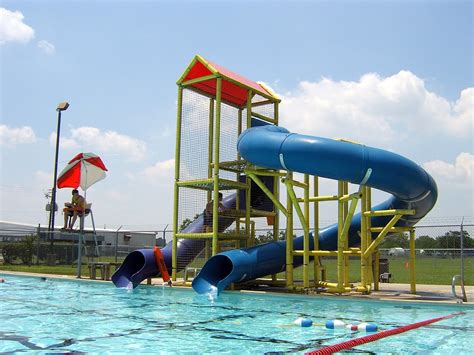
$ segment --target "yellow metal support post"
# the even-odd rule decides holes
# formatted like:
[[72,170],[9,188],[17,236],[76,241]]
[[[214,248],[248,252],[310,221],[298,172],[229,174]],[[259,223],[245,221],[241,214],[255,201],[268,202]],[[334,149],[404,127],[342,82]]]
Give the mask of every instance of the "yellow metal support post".
[[[314,216],[313,221],[313,239],[314,251],[319,251],[319,202],[314,200],[313,205],[313,212]],[[314,272],[314,284],[317,285],[320,280],[320,258],[315,256],[313,260]],[[313,178],[313,193],[314,197],[318,196],[319,192],[319,179],[316,175]]]
[[[287,188],[287,206],[286,210],[288,211],[287,219],[286,242],[286,286],[289,288],[293,287],[294,283],[293,266],[293,205],[291,197],[289,192]],[[288,179],[292,179],[293,175],[291,172],[288,172],[287,177]]]
[[[279,210],[274,204],[274,209],[275,215],[273,218],[273,231],[274,239],[276,242],[279,238]],[[275,196],[278,201],[279,199],[279,184],[280,180],[278,175],[275,175],[273,181],[273,195]],[[277,127],[279,123],[279,106],[278,102],[274,102],[273,105],[273,113],[274,123]],[[272,280],[273,278],[276,282],[276,275],[272,275]]]
[[342,232],[343,228],[344,216],[344,202],[340,198],[344,195],[343,182],[338,180],[338,195],[339,199],[338,204],[338,229],[337,252],[337,291],[344,292],[344,247],[345,243],[344,236]]
[[[238,138],[242,132],[242,109],[239,109],[238,114],[238,125],[237,132]],[[239,210],[240,206],[240,191],[239,189],[236,193],[236,202],[235,211]],[[236,218],[236,230],[239,234],[240,232],[240,218]],[[240,182],[240,178],[241,174],[239,169],[239,171],[236,177],[238,182]],[[240,244],[240,247],[249,246],[248,242],[246,240],[244,243],[245,245]],[[237,160],[241,162],[241,157],[238,151],[237,153]]]
[[310,219],[309,196],[309,175],[305,173],[304,180],[305,185],[304,192],[304,220],[305,226],[304,231],[305,229],[304,238],[304,258],[303,256],[304,263],[304,267],[306,267],[304,281],[304,287],[307,288],[309,287],[309,274],[310,276],[309,260],[310,242],[309,237]]
[[[251,179],[247,174],[246,179],[246,183],[248,187],[245,192],[245,213],[246,211],[245,219],[245,223],[246,235],[251,238],[250,228],[251,228],[250,224],[251,222],[250,217],[251,203],[250,205],[251,199]],[[247,94],[246,121],[246,125],[247,129],[251,127],[252,111],[252,103],[253,93],[250,89]]]
[[[209,122],[208,129],[209,133],[208,142],[208,178],[212,178],[213,174],[213,151],[214,129],[214,108],[215,106],[214,99],[210,99],[209,108]],[[207,202],[209,202],[212,198],[212,191],[209,190],[207,194]]]
[[367,190],[368,188],[364,186],[361,191],[362,191],[361,212],[361,257],[360,261],[361,265],[361,286],[367,289],[369,283],[367,276],[367,257],[364,257],[364,253],[367,247],[367,240],[368,236],[367,225],[367,219],[368,217],[363,213],[367,211]]
[[[302,211],[295,193],[293,187],[294,182],[293,179],[285,179],[284,183],[285,183],[288,192],[298,216],[304,231],[303,242],[303,283],[305,288],[309,287],[309,233],[309,227],[308,222],[305,217],[305,213]],[[308,187],[306,185],[305,189],[306,191]],[[306,195],[307,199],[308,199],[309,195]],[[309,207],[308,209],[308,216],[309,214]]]
[[[273,232],[274,240],[277,242],[280,236],[279,233],[280,233],[279,228],[279,219],[280,221],[279,214],[279,210],[275,204],[274,203],[273,211],[275,212],[275,216],[273,218]],[[275,175],[273,179],[273,195],[277,198],[275,199],[279,200],[279,182],[280,180],[278,175]],[[272,280],[275,281],[277,280],[277,277],[275,273],[273,276],[272,274]]]
[[180,176],[180,159],[181,139],[182,117],[182,110],[183,88],[182,86],[178,86],[177,120],[176,136],[175,157],[175,173],[174,196],[173,219],[173,233],[172,256],[172,278],[174,282],[176,280],[177,268],[177,239],[176,235],[178,232],[178,217],[179,195],[179,189],[178,184]]
[[[343,229],[344,245],[344,249],[345,251],[349,249],[348,230],[352,219],[352,215],[349,217],[348,200],[345,200],[343,205],[344,215],[344,225]],[[344,287],[349,287],[349,255],[344,253]],[[343,182],[343,196],[348,196],[348,182]],[[357,206],[357,201],[355,199],[354,208]],[[351,201],[354,202],[354,200]]]
[[213,178],[214,182],[213,211],[213,227],[212,250],[212,256],[216,255],[218,252],[218,238],[219,202],[218,198],[219,190],[219,166],[220,132],[221,106],[222,82],[222,78],[218,77],[216,80],[216,112],[215,116],[214,153],[214,174]]
[[[209,134],[208,139],[208,178],[211,179],[213,175],[213,151],[214,129],[214,116],[215,100],[210,98],[209,103],[209,121],[208,130]],[[212,254],[212,244],[210,240],[206,238],[205,243],[205,259],[208,260]],[[207,203],[212,199],[212,191],[208,190],[207,193]]]
[[[366,275],[368,284],[371,285],[373,281],[373,270],[372,263],[373,259],[371,254],[370,256],[366,256],[366,269],[367,271]],[[367,236],[366,234],[367,241],[366,243],[367,247],[372,243],[371,220],[371,216],[369,215],[366,220]],[[367,212],[370,212],[372,207],[371,193],[372,191],[370,187],[366,187],[366,204]]]

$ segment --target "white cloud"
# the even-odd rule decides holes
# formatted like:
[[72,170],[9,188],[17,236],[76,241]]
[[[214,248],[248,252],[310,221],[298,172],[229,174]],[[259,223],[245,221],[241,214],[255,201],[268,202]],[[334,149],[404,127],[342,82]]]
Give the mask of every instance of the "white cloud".
[[13,12],[8,10],[4,8],[0,8],[0,45],[4,44],[7,42],[20,42],[25,43],[29,41],[34,38],[34,30],[23,22],[24,16],[21,12],[17,11]]
[[371,144],[386,146],[396,141],[416,135],[431,135],[443,132],[459,137],[471,137],[473,133],[474,110],[473,106],[474,88],[468,88],[462,91],[457,102],[452,102],[427,90],[424,81],[409,71],[401,71],[391,77],[383,78],[376,74],[370,73],[362,76],[358,82],[338,81],[324,78],[318,82],[301,81],[297,90],[283,95],[281,110],[281,124],[294,132],[332,137],[340,137]]
[[46,172],[41,170],[37,170],[34,174],[35,180],[33,181],[35,181],[34,185],[42,187],[43,191],[43,194],[48,192],[49,190],[52,186],[54,180],[53,177],[53,173],[51,172]]
[[432,174],[435,178],[439,178],[448,181],[456,182],[461,183],[468,183],[472,189],[474,181],[473,182],[474,176],[474,155],[466,152],[461,152],[456,158],[454,164],[449,163],[441,160],[436,160],[428,162],[423,165],[426,170]]
[[143,175],[149,182],[162,185],[169,185],[173,182],[175,169],[175,159],[168,159],[170,160],[161,161],[152,166],[147,168],[143,171]]
[[[60,147],[64,149],[77,149],[81,146],[75,140],[70,138],[61,136],[60,139]],[[49,137],[49,141],[50,145],[55,146],[56,142],[56,132],[52,133],[51,133]]]
[[[65,148],[78,149],[79,147],[88,151],[92,151],[97,154],[102,153],[120,154],[131,160],[140,160],[144,158],[146,151],[146,144],[145,142],[114,131],[106,131],[104,132],[97,128],[93,127],[79,127],[81,128],[72,129],[70,137],[60,137],[60,145]],[[52,133],[49,138],[50,144],[55,145],[56,134]]]
[[29,126],[25,126],[18,128],[11,128],[5,125],[0,125],[0,145],[12,146],[20,144],[28,144],[36,142],[36,137],[33,129]]
[[37,45],[45,54],[50,55],[54,55],[56,51],[55,48],[55,46],[51,43],[45,40],[40,40]]

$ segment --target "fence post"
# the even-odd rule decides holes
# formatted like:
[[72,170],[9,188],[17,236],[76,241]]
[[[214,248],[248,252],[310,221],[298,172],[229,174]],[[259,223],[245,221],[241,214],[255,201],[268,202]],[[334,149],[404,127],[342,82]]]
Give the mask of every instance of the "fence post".
[[118,258],[117,260],[118,244],[118,237],[119,231],[122,227],[122,225],[116,230],[115,245],[115,263],[117,263]]
[[39,265],[39,256],[40,244],[40,240],[41,226],[42,225],[38,224],[37,231],[37,240],[36,257],[36,265]]

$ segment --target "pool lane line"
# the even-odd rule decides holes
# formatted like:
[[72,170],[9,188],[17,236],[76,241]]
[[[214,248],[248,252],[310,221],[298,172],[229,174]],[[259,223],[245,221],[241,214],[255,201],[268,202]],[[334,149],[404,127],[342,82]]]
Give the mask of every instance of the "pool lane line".
[[356,346],[371,342],[390,336],[398,334],[421,327],[425,326],[429,324],[455,317],[460,315],[464,315],[464,312],[458,312],[445,316],[431,319],[415,323],[410,324],[396,328],[383,331],[378,333],[365,336],[349,340],[341,343],[328,346],[320,349],[305,353],[305,355],[321,355],[332,354],[339,351],[352,348]]

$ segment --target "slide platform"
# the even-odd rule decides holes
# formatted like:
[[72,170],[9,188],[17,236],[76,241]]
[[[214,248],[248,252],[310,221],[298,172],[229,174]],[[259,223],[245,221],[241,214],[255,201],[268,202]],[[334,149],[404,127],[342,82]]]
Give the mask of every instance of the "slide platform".
[[[364,185],[387,192],[392,195],[388,200],[372,208],[372,210],[399,209],[414,209],[416,214],[402,217],[395,226],[413,226],[433,208],[437,199],[437,187],[433,178],[422,168],[410,160],[392,152],[348,142],[291,133],[284,128],[270,125],[246,129],[240,136],[238,142],[238,150],[243,158],[258,166],[274,169],[280,169],[314,175],[330,179],[346,181],[355,184]],[[232,283],[243,282],[285,270],[285,241],[278,241],[243,249],[226,251],[210,258],[193,282],[193,289],[199,293],[215,292],[219,293]],[[337,250],[337,224],[327,227],[319,232],[319,246],[321,250]],[[349,229],[349,246],[354,247],[361,243],[358,234],[360,230],[361,216],[356,214]],[[391,216],[371,218],[372,227],[383,227],[391,218]],[[293,239],[294,249],[302,249],[303,237]],[[302,258],[295,258],[294,267],[302,265]],[[312,239],[310,235],[310,248],[312,248]]]

